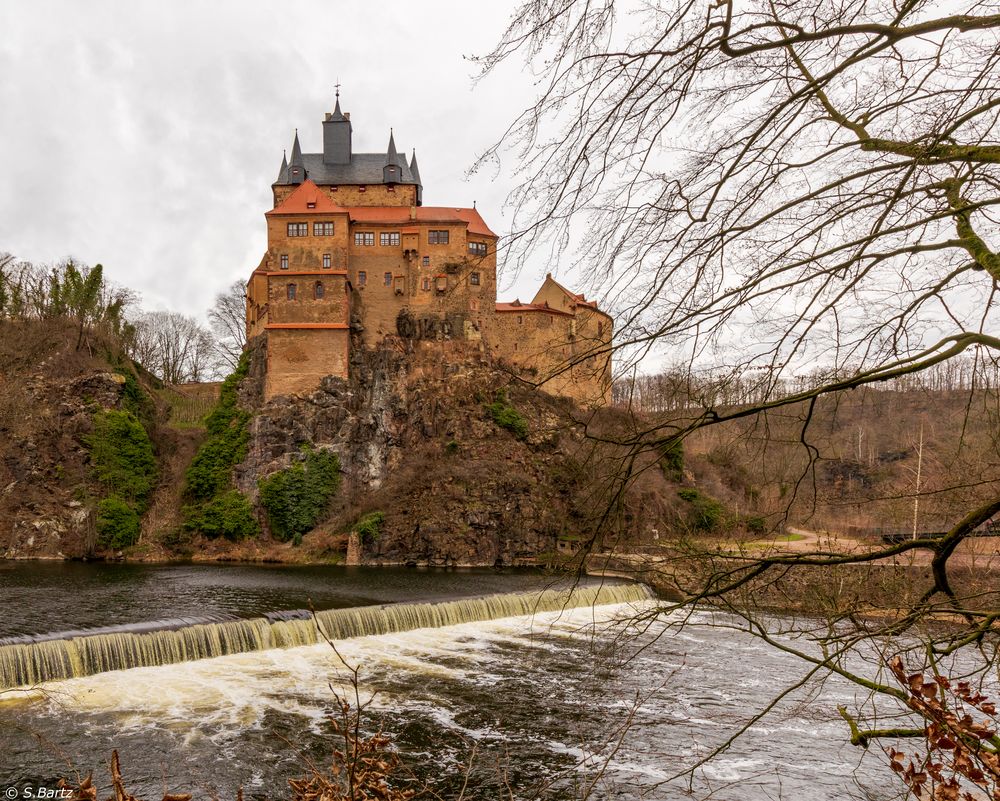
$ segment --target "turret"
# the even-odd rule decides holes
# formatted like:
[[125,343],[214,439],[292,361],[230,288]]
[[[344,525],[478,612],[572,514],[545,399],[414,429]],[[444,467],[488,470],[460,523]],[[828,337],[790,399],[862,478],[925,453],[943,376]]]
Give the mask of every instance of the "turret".
[[288,167],[288,183],[297,185],[302,183],[305,179],[306,175],[302,154],[296,129],[292,150],[292,154],[291,161]]
[[288,175],[287,152],[283,150],[283,157],[278,176],[275,183],[280,184],[288,183]]
[[422,206],[422,185],[414,149],[412,153],[409,167],[413,180],[417,187],[416,190],[416,206]]
[[383,183],[388,184],[396,184],[401,180],[402,174],[402,170],[394,141],[394,137],[391,129],[385,164],[383,168]]
[[349,115],[342,114],[340,106],[338,93],[334,113],[328,113],[323,123],[323,163],[328,164],[350,164],[352,155],[352,128]]

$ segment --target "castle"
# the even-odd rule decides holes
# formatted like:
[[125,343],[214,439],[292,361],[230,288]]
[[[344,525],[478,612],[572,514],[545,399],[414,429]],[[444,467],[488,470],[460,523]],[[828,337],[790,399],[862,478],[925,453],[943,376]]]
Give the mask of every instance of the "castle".
[[273,208],[265,214],[269,247],[247,283],[247,337],[265,336],[267,354],[266,397],[309,392],[327,375],[348,377],[352,348],[377,346],[389,336],[403,340],[460,341],[492,361],[506,365],[548,393],[567,396],[589,406],[610,402],[612,318],[583,296],[568,291],[549,275],[531,302],[496,303],[496,255],[498,238],[475,208],[423,206],[423,186],[414,151],[409,160],[398,153],[392,131],[385,153],[354,153],[351,114],[341,113],[339,91],[334,112],[324,115],[322,153],[302,153],[296,130],[290,160],[283,157],[277,180],[272,184]]

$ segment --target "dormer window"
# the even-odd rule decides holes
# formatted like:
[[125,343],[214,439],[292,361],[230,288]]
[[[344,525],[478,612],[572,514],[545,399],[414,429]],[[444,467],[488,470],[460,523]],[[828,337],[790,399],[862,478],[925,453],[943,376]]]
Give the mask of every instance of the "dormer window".
[[316,205],[315,201],[311,201],[307,202],[307,209],[315,209]]

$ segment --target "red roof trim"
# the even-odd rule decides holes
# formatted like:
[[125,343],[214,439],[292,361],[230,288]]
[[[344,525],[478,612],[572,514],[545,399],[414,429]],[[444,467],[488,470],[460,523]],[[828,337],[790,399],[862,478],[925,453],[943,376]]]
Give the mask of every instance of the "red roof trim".
[[328,329],[345,330],[349,329],[349,325],[345,323],[269,323],[264,326],[267,329]]
[[285,270],[271,271],[267,271],[265,275],[272,276],[279,276],[286,275],[290,276],[299,275],[312,275],[347,276],[348,272],[343,270],[317,269],[318,270],[297,271]]

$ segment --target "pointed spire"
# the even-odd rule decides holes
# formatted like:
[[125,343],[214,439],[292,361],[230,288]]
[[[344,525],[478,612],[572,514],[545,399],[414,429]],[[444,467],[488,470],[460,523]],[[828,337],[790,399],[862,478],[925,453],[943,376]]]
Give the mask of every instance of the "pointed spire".
[[411,158],[409,167],[413,180],[416,184],[420,185],[421,181],[414,148]]
[[288,182],[292,184],[301,184],[306,177],[303,158],[296,128],[292,151],[291,160],[289,165],[288,174]]
[[390,132],[390,138],[387,151],[387,156],[386,165],[391,166],[399,167],[400,165],[396,147],[394,141],[394,135],[391,127]]
[[283,150],[283,157],[276,183],[283,183],[287,182],[287,171],[288,167],[287,160],[287,151]]

